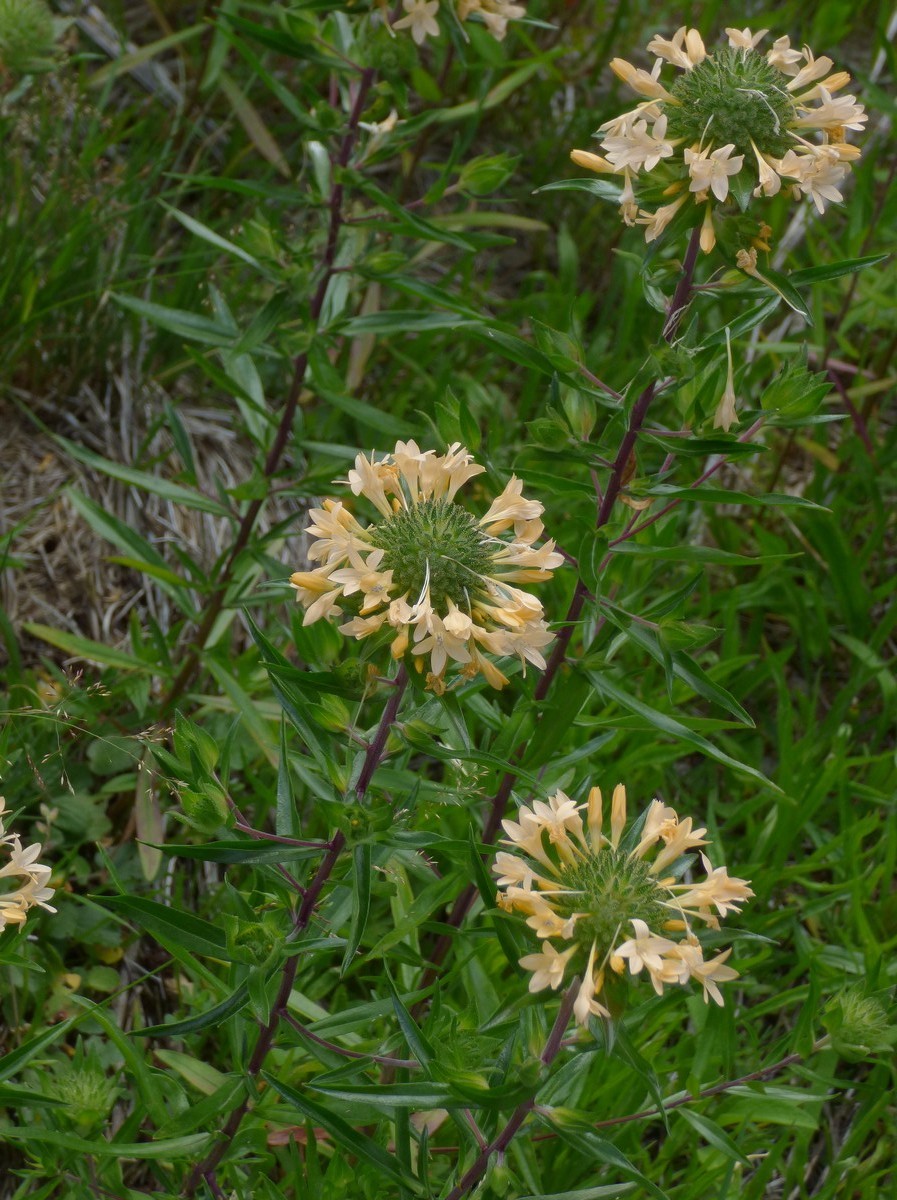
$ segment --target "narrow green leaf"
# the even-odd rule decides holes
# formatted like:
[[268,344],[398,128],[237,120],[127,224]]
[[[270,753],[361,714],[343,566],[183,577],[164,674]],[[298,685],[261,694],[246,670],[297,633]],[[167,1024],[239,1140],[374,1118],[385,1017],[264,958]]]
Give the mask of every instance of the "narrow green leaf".
[[157,1160],[188,1158],[200,1158],[212,1135],[204,1133],[175,1138],[133,1143],[80,1138],[73,1134],[59,1132],[30,1125],[19,1127],[8,1127],[4,1129],[4,1137],[27,1144],[33,1142],[51,1145],[89,1156],[113,1157],[118,1159]]
[[843,260],[833,263],[803,269],[792,272],[789,278],[796,285],[814,283],[839,277],[859,271],[868,266],[873,266],[885,261],[891,257],[891,253],[882,253],[858,258]]
[[239,333],[235,325],[222,323],[217,319],[186,310],[172,308],[118,293],[111,293],[112,299],[122,307],[155,326],[187,340],[220,347],[232,345]]
[[404,1036],[411,1052],[424,1069],[429,1075],[428,1068],[435,1055],[435,1051],[422,1033],[398,994],[391,979],[387,973],[386,979],[395,1012]]
[[150,900],[128,896],[92,897],[102,905],[122,914],[126,918],[133,921],[153,935],[200,955],[231,962],[250,962],[250,958],[245,954],[236,954],[228,949],[225,934],[219,927],[186,911],[174,909]]
[[[780,300],[779,296],[773,296],[727,324],[730,336],[733,339],[751,330],[760,324],[779,307]],[[702,350],[726,343],[726,332],[724,327],[710,335],[698,349]]]
[[520,1200],[614,1200],[618,1197],[630,1195],[637,1185],[633,1183],[624,1183],[620,1184],[605,1185],[589,1188],[550,1194],[528,1195],[520,1198]]
[[387,192],[379,188],[369,177],[353,172],[346,172],[352,176],[353,185],[370,199],[381,206],[395,218],[403,232],[419,239],[446,243],[467,251],[475,250],[477,245],[467,238],[436,225],[418,215],[400,203]]
[[429,918],[433,911],[443,905],[454,896],[456,889],[455,881],[450,877],[435,880],[418,894],[403,915],[398,919],[394,925],[364,956],[364,962],[375,961],[380,958],[390,949],[416,930],[421,923]]
[[353,848],[352,896],[352,918],[345,952],[341,967],[341,974],[345,972],[354,959],[364,932],[370,907],[371,887],[371,843],[362,843]]
[[749,727],[754,727],[754,722],[750,715],[730,693],[712,680],[693,658],[681,650],[669,650],[652,631],[640,625],[612,604],[604,600],[601,607],[611,621],[624,631],[629,638],[640,646],[671,675],[679,679],[698,694],[719,705]]
[[[283,667],[293,668],[253,621],[247,612],[245,617],[254,641],[262,653],[273,691],[285,714],[301,735],[312,755],[325,774],[329,777],[330,758],[324,745],[314,728],[309,710],[303,698],[292,689],[288,690],[279,683],[279,675]],[[277,667],[279,674],[274,673],[273,667]]]
[[22,625],[26,632],[74,656],[103,665],[111,666],[128,671],[162,673],[161,669],[137,659],[123,651],[118,650],[101,643],[56,629],[39,623],[27,622]]
[[152,545],[129,525],[120,520],[106,509],[98,505],[73,486],[65,489],[68,499],[95,532],[127,553],[131,558],[114,560],[130,566],[139,571],[149,573],[159,582],[162,590],[175,600],[182,612],[192,620],[197,616],[189,597],[185,581],[176,574]]
[[685,1107],[680,1107],[677,1111],[677,1115],[691,1125],[706,1142],[722,1152],[726,1157],[739,1162],[744,1166],[751,1167],[751,1162],[741,1152],[733,1140],[721,1128],[716,1122]]
[[606,675],[590,671],[588,675],[599,694],[644,718],[653,727],[673,738],[694,746],[707,756],[743,774],[749,775],[777,793],[781,793],[781,789],[754,767],[733,758],[703,737],[672,717],[653,708],[623,690]]
[[36,1092],[33,1088],[17,1087],[6,1085],[0,1085],[0,1107],[9,1107],[13,1109],[20,1109],[24,1106],[36,1106],[53,1107],[66,1106],[68,1102]]
[[75,1023],[75,1018],[71,1017],[55,1025],[51,1026],[36,1036],[0,1058],[0,1080],[4,1080],[16,1074],[27,1062],[64,1036]]
[[378,1110],[390,1113],[396,1109],[405,1107],[418,1109],[439,1108],[464,1108],[470,1104],[469,1098],[455,1095],[450,1085],[432,1081],[389,1084],[360,1084],[353,1086],[344,1086],[320,1083],[314,1080],[308,1084],[311,1088],[329,1097],[349,1103],[365,1104]]
[[180,1037],[210,1027],[216,1027],[229,1017],[240,1011],[246,1004],[248,997],[248,984],[244,981],[229,997],[204,1013],[179,1021],[131,1030],[131,1036],[140,1037]]
[[[475,839],[472,827],[469,832],[469,861],[473,881],[476,885],[485,906],[489,909],[495,908],[497,891],[495,880],[490,876],[483,861],[481,849]],[[520,975],[523,970],[517,965],[523,953],[515,925],[505,920],[500,916],[495,916],[491,923],[503,952],[510,963]]]
[[219,1123],[222,1113],[229,1113],[235,1106],[241,1093],[246,1089],[246,1079],[242,1078],[229,1078],[216,1090],[199,1101],[191,1104],[185,1111],[179,1112],[157,1129],[156,1136],[162,1138],[174,1136],[184,1136],[200,1126],[207,1125],[214,1127]]
[[282,715],[280,724],[279,757],[276,790],[276,803],[275,830],[279,836],[298,838],[301,828],[295,804],[286,735],[287,725],[285,719]]
[[405,310],[395,309],[387,312],[373,313],[352,318],[341,325],[340,332],[347,336],[355,336],[369,333],[382,335],[427,332],[435,330],[453,330],[480,324],[451,312],[422,312],[418,310]]
[[123,74],[131,72],[174,46],[199,36],[208,28],[207,23],[203,21],[176,31],[128,53],[115,57],[113,61],[102,67],[91,75],[87,81],[89,87],[100,87]]
[[575,1127],[557,1120],[551,1121],[549,1118],[549,1123],[561,1138],[589,1160],[602,1162],[614,1167],[624,1175],[636,1182],[651,1195],[660,1200],[669,1200],[667,1194],[641,1173],[627,1157],[610,1142],[586,1127]]
[[422,1195],[423,1191],[417,1180],[401,1168],[397,1161],[372,1139],[356,1130],[339,1116],[264,1071],[262,1075],[266,1082],[290,1104],[328,1132],[335,1142],[351,1154],[368,1162],[387,1178],[400,1185],[411,1189],[415,1195]]
[[805,302],[789,277],[769,267],[764,267],[762,271],[757,272],[759,278],[763,281],[784,300],[786,304],[805,319],[808,323],[812,323],[812,316]]
[[664,499],[677,498],[692,500],[698,503],[723,504],[741,504],[749,506],[770,507],[796,507],[827,511],[826,507],[804,497],[775,493],[749,493],[707,486],[691,487],[683,487],[667,484],[656,484],[648,487],[631,489],[633,495],[659,497]]
[[618,185],[605,180],[585,178],[571,178],[551,182],[535,189],[533,194],[558,191],[582,191],[608,202],[619,204],[622,192],[622,188]]
[[159,202],[165,210],[187,230],[214,247],[260,270],[262,266],[255,257],[241,247],[229,241],[201,222],[161,200]]
[[272,766],[276,767],[278,759],[278,752],[270,722],[266,721],[260,714],[258,706],[242,687],[225,665],[213,657],[207,657],[205,663],[224,693],[231,701],[245,728]]
[[326,845],[294,846],[266,840],[262,841],[248,839],[222,840],[198,844],[148,843],[168,856],[227,864],[273,864],[318,856],[326,851]]
[[716,547],[697,545],[679,545],[673,546],[649,545],[634,541],[627,541],[611,548],[614,555],[630,555],[658,559],[666,561],[697,562],[728,565],[743,565],[748,566],[800,557],[800,553],[778,553],[767,555],[749,556],[723,550]]
[[209,497],[164,478],[108,459],[58,434],[52,434],[53,440],[59,444],[69,456],[91,468],[120,481],[157,495],[177,505],[223,517],[229,517],[233,515],[223,505]]

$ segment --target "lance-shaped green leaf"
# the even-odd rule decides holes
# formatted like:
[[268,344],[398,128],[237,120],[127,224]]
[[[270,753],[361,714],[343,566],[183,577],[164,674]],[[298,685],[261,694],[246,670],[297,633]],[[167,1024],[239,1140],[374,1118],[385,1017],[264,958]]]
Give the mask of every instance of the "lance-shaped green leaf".
[[210,497],[160,476],[123,464],[112,461],[58,434],[52,434],[53,440],[62,447],[69,456],[89,467],[120,481],[156,495],[174,504],[224,517],[232,515],[226,507]]
[[686,1121],[709,1144],[723,1153],[725,1157],[732,1159],[747,1167],[751,1167],[751,1162],[742,1153],[729,1135],[725,1133],[717,1123],[707,1117],[692,1111],[685,1107],[681,1107],[678,1111],[678,1116]]
[[112,909],[145,929],[165,945],[171,944],[182,947],[190,952],[224,961],[249,963],[253,960],[246,954],[237,953],[228,948],[225,933],[218,926],[185,911],[174,909],[151,900],[128,896],[93,897],[104,906]]
[[248,984],[243,981],[235,991],[222,1002],[205,1012],[179,1021],[132,1030],[130,1035],[141,1037],[159,1036],[172,1037],[182,1037],[209,1027],[216,1027],[229,1017],[240,1011],[245,1005],[248,999]]
[[215,841],[197,844],[146,843],[170,856],[226,864],[271,864],[319,856],[329,848],[326,843],[315,843],[306,846],[283,843],[270,840],[236,839]]
[[334,1142],[349,1153],[368,1162],[393,1182],[410,1189],[416,1195],[423,1195],[423,1190],[419,1182],[379,1145],[366,1135],[356,1130],[339,1116],[263,1070],[262,1075],[266,1082],[291,1105],[329,1133]]
[[778,793],[782,790],[755,768],[728,755],[705,738],[674,718],[650,706],[624,690],[606,674],[589,671],[588,676],[599,694],[643,718],[652,727],[676,740],[690,744],[707,756],[743,774],[747,774]]
[[29,634],[58,648],[73,656],[106,666],[111,666],[125,671],[148,672],[159,673],[158,668],[152,664],[146,663],[125,652],[99,642],[63,631],[40,623],[27,622],[21,627]]
[[369,843],[362,843],[353,848],[352,897],[352,916],[346,948],[340,972],[344,973],[353,961],[364,932],[370,907],[371,891],[371,847]]
[[613,1143],[601,1137],[586,1125],[583,1120],[570,1118],[558,1111],[553,1114],[544,1114],[543,1118],[565,1142],[585,1156],[588,1160],[602,1162],[614,1167],[625,1177],[635,1181],[649,1194],[660,1200],[669,1200],[668,1195],[644,1175]]
[[90,1156],[113,1157],[118,1159],[159,1160],[186,1158],[199,1158],[210,1140],[210,1134],[204,1133],[137,1143],[109,1141],[100,1138],[87,1140],[70,1133],[60,1132],[31,1125],[4,1128],[4,1136],[16,1142],[46,1144]]

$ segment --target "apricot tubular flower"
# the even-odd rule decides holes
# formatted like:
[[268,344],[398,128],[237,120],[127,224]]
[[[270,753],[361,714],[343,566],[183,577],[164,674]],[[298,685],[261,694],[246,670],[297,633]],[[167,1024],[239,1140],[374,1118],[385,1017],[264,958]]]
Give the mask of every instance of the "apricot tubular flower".
[[[691,818],[680,819],[674,809],[654,799],[640,820],[626,830],[627,805],[625,788],[618,784],[613,793],[608,834],[605,830],[601,789],[593,787],[585,803],[577,804],[560,790],[547,801],[519,808],[517,820],[504,820],[505,842],[515,852],[499,851],[493,866],[500,889],[497,902],[504,911],[521,913],[543,943],[543,952],[522,957],[520,965],[534,973],[528,989],[533,992],[561,987],[570,960],[584,962],[583,977],[573,1006],[576,1023],[586,1026],[591,1016],[610,1016],[609,983],[612,978],[646,974],[657,995],[662,995],[666,986],[698,981],[705,1001],[724,1004],[718,984],[736,979],[739,973],[725,964],[731,950],[706,959],[695,926],[718,930],[721,918],[734,911],[753,895],[747,880],[730,876],[725,867],[714,867],[702,852],[700,857],[705,877],[695,882],[676,882],[695,862],[689,853],[707,844],[704,828],[695,829]],[[559,948],[553,940],[570,943]]]
[[467,678],[480,674],[493,686],[500,688],[508,681],[489,656],[513,656],[544,669],[543,650],[554,639],[546,625],[540,600],[516,584],[544,582],[563,561],[552,540],[536,546],[543,532],[541,503],[524,498],[521,481],[514,476],[479,520],[454,501],[461,486],[484,471],[461,444],[452,444],[445,455],[421,450],[414,441],[397,443],[393,453],[379,460],[359,454],[346,482],[355,496],[364,496],[380,514],[378,522],[365,526],[338,500],[325,500],[322,508],[313,509],[307,531],[316,538],[307,555],[315,568],[294,573],[289,579],[305,609],[304,624],[347,614],[352,618],[340,626],[341,632],[362,639],[381,631],[390,631],[392,654],[397,660],[409,653],[419,669],[429,657],[428,687],[442,693],[449,662],[458,663]]
[[[788,37],[779,37],[765,54],[759,47],[768,30],[726,28],[728,45],[709,53],[698,31],[683,26],[669,39],[656,34],[646,47],[656,58],[650,73],[616,57],[609,66],[642,100],[635,109],[604,123],[598,131],[603,154],[575,149],[570,156],[579,167],[624,177],[619,209],[625,224],[644,224],[646,241],[654,241],[675,216],[680,229],[701,224],[700,247],[707,253],[715,246],[714,207],[734,201],[744,210],[754,198],[775,196],[785,185],[795,199],[808,196],[820,213],[843,197],[839,187],[860,151],[847,142],[847,131],[861,131],[868,117],[853,95],[834,96],[850,82],[847,72],[834,72],[829,56],[815,57],[809,48],[792,49]],[[682,74],[666,83],[660,78],[665,64],[677,68]],[[707,205],[701,216],[682,202],[690,194],[695,205]],[[807,140],[814,131],[819,140]]]

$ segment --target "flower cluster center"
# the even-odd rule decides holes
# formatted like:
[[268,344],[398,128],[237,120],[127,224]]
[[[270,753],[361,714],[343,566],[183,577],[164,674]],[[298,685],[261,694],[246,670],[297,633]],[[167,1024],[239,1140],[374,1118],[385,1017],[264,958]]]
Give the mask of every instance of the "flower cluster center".
[[444,500],[430,500],[409,506],[370,531],[372,544],[386,551],[379,569],[393,572],[393,592],[399,596],[407,594],[410,603],[415,603],[428,584],[432,607],[444,613],[448,598],[460,607],[468,608],[467,598],[470,592],[478,589],[480,576],[487,574],[492,562],[490,543],[472,515],[455,503]]
[[649,872],[649,864],[606,846],[601,854],[565,868],[563,875],[563,884],[577,894],[557,896],[556,907],[560,915],[567,917],[575,912],[582,914],[574,928],[573,937],[587,952],[594,941],[603,955],[624,936],[631,934],[631,918],[639,918],[653,928],[659,928],[670,915],[658,899],[657,883]]
[[795,104],[784,86],[785,77],[759,53],[726,47],[680,75],[669,89],[679,103],[665,108],[668,118],[667,137],[684,139],[687,144],[712,142],[716,147],[734,143],[735,153],[746,155],[749,162],[754,160],[751,139],[762,152],[779,159],[795,144],[787,135],[787,127],[796,117]]

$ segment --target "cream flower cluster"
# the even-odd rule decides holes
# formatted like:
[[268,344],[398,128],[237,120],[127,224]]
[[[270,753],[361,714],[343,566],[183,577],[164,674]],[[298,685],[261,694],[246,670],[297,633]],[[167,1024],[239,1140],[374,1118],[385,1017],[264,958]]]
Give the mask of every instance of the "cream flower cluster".
[[7,832],[3,818],[6,808],[4,799],[0,796],[0,845],[6,860],[0,868],[0,875],[8,889],[12,881],[13,889],[0,892],[0,931],[8,925],[23,925],[30,909],[37,905],[51,912],[57,911],[48,904],[54,893],[54,889],[47,887],[52,868],[36,862],[42,848],[39,843],[23,848],[19,837]]
[[[620,784],[613,793],[608,836],[604,831],[602,793],[593,787],[585,803],[577,804],[560,790],[546,802],[520,807],[517,820],[504,820],[505,841],[516,853],[498,852],[493,868],[501,888],[497,903],[506,911],[524,913],[528,924],[544,942],[542,951],[522,957],[519,964],[532,973],[530,992],[560,987],[569,961],[575,957],[586,964],[573,1009],[577,1023],[585,1026],[591,1016],[609,1016],[606,991],[614,976],[647,974],[658,995],[666,986],[695,980],[702,986],[704,999],[724,1004],[717,984],[735,979],[739,974],[725,963],[731,949],[706,960],[693,927],[699,923],[717,931],[720,917],[740,910],[739,905],[753,895],[747,880],[729,876],[725,867],[714,868],[702,852],[703,880],[681,883],[682,855],[706,844],[705,829],[694,829],[691,817],[680,820],[676,812],[658,799],[651,802],[642,821],[626,833],[626,791]],[[551,939],[570,944],[558,950]]]
[[[622,59],[611,60],[611,69],[643,99],[636,108],[606,122],[598,129],[604,155],[575,149],[570,156],[579,167],[623,177],[620,212],[625,224],[645,226],[646,241],[654,241],[690,201],[703,207],[700,240],[705,253],[716,244],[713,207],[736,197],[744,208],[749,195],[770,197],[787,187],[795,199],[808,195],[821,214],[829,202],[842,200],[840,185],[861,152],[847,141],[849,131],[861,131],[868,116],[853,95],[836,96],[850,81],[847,72],[833,72],[833,60],[827,56],[815,57],[809,48],[793,49],[787,36],[778,38],[765,54],[758,48],[768,31],[727,28],[728,46],[709,54],[698,31],[682,26],[671,39],[655,35],[646,48],[656,59],[650,73]],[[668,85],[659,78],[665,63],[683,72]]]
[[419,666],[429,657],[428,687],[440,693],[449,661],[458,662],[467,678],[481,673],[491,685],[501,688],[508,680],[487,656],[517,656],[524,667],[527,661],[544,669],[543,649],[552,641],[539,599],[514,584],[545,581],[563,560],[551,541],[536,545],[543,532],[541,503],[523,498],[521,481],[514,476],[479,521],[454,500],[460,487],[484,470],[460,444],[452,444],[445,455],[421,450],[414,441],[398,442],[393,453],[380,460],[359,454],[346,482],[356,496],[365,496],[382,518],[364,527],[341,501],[325,500],[322,508],[312,510],[308,532],[316,538],[309,550],[309,559],[322,565],[290,576],[299,601],[306,606],[304,625],[351,610],[351,619],[339,627],[343,633],[362,639],[385,629],[392,632],[392,655],[398,659],[410,652]]
[[[499,42],[504,39],[509,21],[525,16],[526,11],[524,5],[512,3],[508,0],[457,0],[454,9],[457,19],[463,22],[474,16],[478,16],[490,34]],[[421,45],[428,36],[439,36],[440,29],[437,19],[440,7],[439,0],[403,0],[405,15],[392,24],[394,30],[409,29],[416,44]]]

